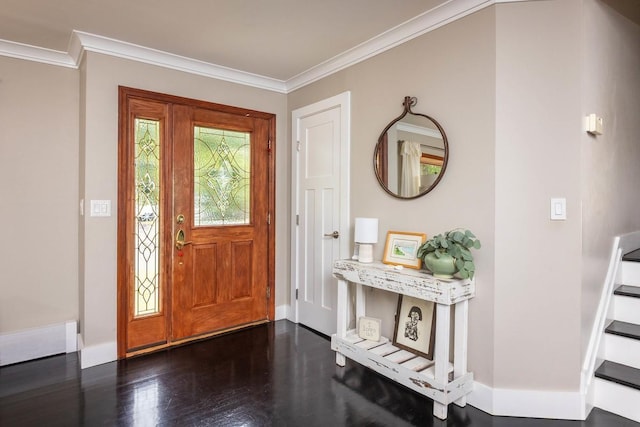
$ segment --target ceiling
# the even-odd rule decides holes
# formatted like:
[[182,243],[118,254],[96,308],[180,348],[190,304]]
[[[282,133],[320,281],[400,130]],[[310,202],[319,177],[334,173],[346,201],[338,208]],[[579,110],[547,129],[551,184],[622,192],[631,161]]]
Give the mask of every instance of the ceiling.
[[67,53],[73,29],[79,31],[130,43],[209,63],[284,81],[302,73],[378,35],[442,4],[448,0],[182,0],[3,0],[0,10],[0,39]]
[[[321,77],[327,73],[356,62],[453,20],[495,3],[505,3],[525,0],[183,0],[2,0],[0,11],[0,54],[68,66],[78,66],[78,43],[85,49],[136,58],[148,62],[251,85],[286,92]],[[598,0],[635,22],[640,24],[640,0]]]

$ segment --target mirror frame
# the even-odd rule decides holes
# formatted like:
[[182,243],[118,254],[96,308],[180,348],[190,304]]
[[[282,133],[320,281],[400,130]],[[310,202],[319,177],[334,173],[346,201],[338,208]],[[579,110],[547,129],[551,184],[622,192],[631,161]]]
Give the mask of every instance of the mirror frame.
[[[374,150],[373,161],[374,171],[377,179],[380,185],[387,193],[396,198],[406,200],[411,200],[426,195],[436,187],[444,175],[448,163],[449,153],[448,140],[445,132],[441,125],[433,118],[427,115],[419,113],[415,113],[410,109],[417,104],[417,97],[405,96],[403,104],[404,110],[402,114],[388,124],[380,134],[378,141]],[[442,167],[440,172],[434,182],[424,191],[413,196],[402,196],[391,191],[384,182],[380,169],[379,157],[381,144],[383,143],[383,139],[388,130],[395,124],[405,117],[408,114],[424,117],[434,123],[442,136],[444,147],[444,154]]]

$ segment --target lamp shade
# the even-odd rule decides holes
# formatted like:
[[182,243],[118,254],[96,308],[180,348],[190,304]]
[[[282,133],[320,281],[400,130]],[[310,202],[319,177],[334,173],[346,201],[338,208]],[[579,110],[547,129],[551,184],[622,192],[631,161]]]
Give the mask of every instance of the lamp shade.
[[355,218],[355,234],[354,241],[357,243],[377,243],[378,239],[378,218]]

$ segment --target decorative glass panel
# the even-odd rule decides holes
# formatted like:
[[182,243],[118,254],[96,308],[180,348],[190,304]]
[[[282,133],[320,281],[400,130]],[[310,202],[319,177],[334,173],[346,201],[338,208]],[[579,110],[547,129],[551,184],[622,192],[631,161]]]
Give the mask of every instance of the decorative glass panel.
[[160,175],[160,122],[155,120],[135,119],[135,126],[134,171],[135,175],[135,226],[134,305],[134,317],[146,316],[160,312],[159,301],[159,213]]
[[230,131],[195,126],[194,133],[194,226],[213,226],[246,224],[250,223],[250,133]]

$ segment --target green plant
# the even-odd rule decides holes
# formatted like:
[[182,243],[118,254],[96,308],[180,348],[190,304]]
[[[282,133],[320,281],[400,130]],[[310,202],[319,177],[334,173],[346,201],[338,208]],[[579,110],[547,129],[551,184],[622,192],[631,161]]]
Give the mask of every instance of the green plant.
[[448,254],[455,259],[455,265],[459,276],[463,278],[473,278],[475,270],[475,265],[473,261],[473,256],[470,249],[480,249],[481,243],[471,231],[463,229],[455,229],[437,235],[423,243],[418,249],[417,256],[424,260],[428,253],[433,253],[438,259],[444,254]]

